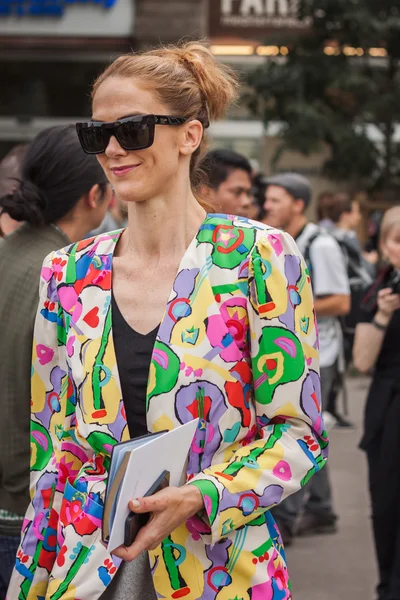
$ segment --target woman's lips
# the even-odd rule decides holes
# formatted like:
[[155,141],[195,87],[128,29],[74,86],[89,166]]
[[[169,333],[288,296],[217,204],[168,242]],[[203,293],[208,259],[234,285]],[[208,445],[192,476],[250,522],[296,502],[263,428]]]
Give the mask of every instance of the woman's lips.
[[118,177],[120,177],[124,176],[130,172],[134,169],[135,169],[140,165],[136,164],[138,165],[128,165],[119,167],[115,167],[111,168],[112,173]]

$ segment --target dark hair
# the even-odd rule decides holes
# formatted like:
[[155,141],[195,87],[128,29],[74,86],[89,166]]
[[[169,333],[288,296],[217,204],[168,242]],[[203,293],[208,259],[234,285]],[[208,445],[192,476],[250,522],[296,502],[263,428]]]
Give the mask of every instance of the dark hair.
[[13,189],[17,187],[23,159],[25,155],[28,145],[24,144],[20,144],[13,147],[4,158],[0,161],[0,197],[10,193]]
[[232,171],[240,169],[248,173],[251,178],[252,170],[250,162],[242,155],[231,150],[219,149],[210,151],[206,154],[201,163],[200,167],[206,178],[204,183],[213,189],[217,189],[229,176]]
[[107,180],[102,169],[94,156],[85,154],[82,150],[73,125],[52,127],[40,132],[27,148],[22,164],[19,188],[14,190],[0,198],[0,210],[4,211],[17,221],[24,221],[36,226],[54,223],[60,220],[72,210],[80,198],[89,191],[95,184],[99,185],[103,195],[106,189]]
[[321,205],[321,210],[319,211],[323,216],[320,218],[330,219],[334,223],[338,223],[341,217],[345,213],[349,213],[352,211],[353,205],[354,200],[350,194],[346,193],[338,193],[334,194],[327,195]]
[[262,173],[257,173],[253,178],[253,194],[259,208],[261,217],[264,214],[265,194],[267,187],[266,176]]

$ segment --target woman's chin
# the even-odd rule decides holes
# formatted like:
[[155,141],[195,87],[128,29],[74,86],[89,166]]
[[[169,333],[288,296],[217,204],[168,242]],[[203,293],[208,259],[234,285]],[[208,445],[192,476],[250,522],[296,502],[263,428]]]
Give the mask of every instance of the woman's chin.
[[126,183],[114,186],[115,193],[119,200],[125,203],[132,204],[130,203],[142,202],[149,197],[145,192],[136,185],[129,184],[126,181]]

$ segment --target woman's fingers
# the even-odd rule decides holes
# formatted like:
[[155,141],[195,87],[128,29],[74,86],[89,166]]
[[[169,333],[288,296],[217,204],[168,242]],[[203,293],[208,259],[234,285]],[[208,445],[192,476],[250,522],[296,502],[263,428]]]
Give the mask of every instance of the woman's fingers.
[[132,512],[138,513],[155,512],[159,512],[167,509],[169,505],[170,496],[168,487],[164,490],[161,490],[155,494],[151,496],[135,499],[129,503],[129,507]]
[[133,500],[129,504],[129,508],[136,513],[151,513],[150,522],[139,531],[133,544],[128,548],[122,546],[113,553],[127,562],[133,560],[144,551],[154,549],[183,522],[204,507],[201,493],[195,486],[184,486],[181,488],[169,487],[156,493],[152,496]]
[[121,546],[112,553],[125,561],[131,561],[137,558],[142,552],[155,549],[167,535],[164,530],[160,531],[158,524],[156,523],[156,519],[152,519],[146,526],[141,529],[132,545],[128,547]]

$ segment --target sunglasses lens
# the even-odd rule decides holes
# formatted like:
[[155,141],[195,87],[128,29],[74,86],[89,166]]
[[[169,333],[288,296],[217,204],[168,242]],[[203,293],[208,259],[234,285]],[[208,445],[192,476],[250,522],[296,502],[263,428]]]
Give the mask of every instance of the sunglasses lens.
[[107,144],[107,142],[104,137],[102,127],[88,126],[80,130],[79,135],[82,147],[87,152],[93,154],[101,153],[105,151]]
[[119,124],[116,131],[117,138],[122,147],[128,150],[132,150],[143,149],[149,147],[151,140],[150,125],[145,122],[126,121]]

